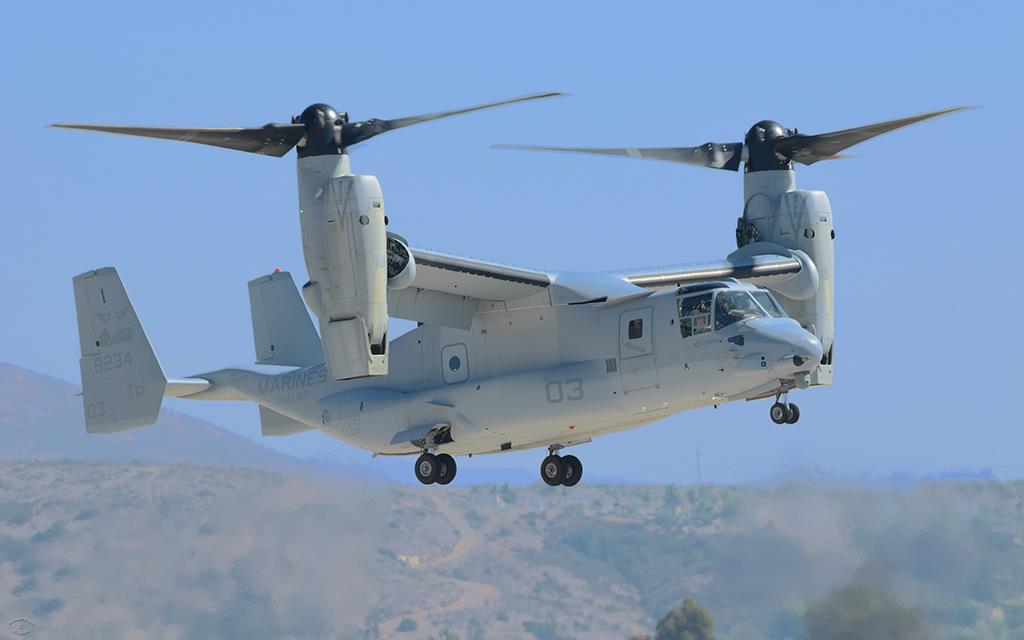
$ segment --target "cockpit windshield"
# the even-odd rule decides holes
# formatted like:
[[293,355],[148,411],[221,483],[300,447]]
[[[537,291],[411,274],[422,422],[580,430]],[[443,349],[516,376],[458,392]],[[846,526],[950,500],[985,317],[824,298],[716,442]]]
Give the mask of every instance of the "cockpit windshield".
[[764,290],[751,291],[754,298],[769,315],[773,317],[786,317],[786,314],[772,294]]
[[684,338],[724,328],[743,319],[771,317],[787,317],[784,311],[770,292],[763,290],[742,290],[723,288],[713,292],[685,294],[676,297],[681,335]]
[[754,317],[765,317],[767,314],[748,292],[742,291],[720,291],[715,299],[715,331],[747,318]]
[[722,290],[717,293],[715,304],[715,329],[718,330],[744,319],[765,317],[768,315],[747,291],[735,290]]

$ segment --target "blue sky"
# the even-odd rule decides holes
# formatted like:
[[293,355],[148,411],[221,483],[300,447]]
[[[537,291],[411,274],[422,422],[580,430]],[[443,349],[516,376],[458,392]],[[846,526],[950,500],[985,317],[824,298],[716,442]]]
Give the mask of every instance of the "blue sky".
[[[829,192],[837,226],[838,302],[836,386],[793,395],[803,411],[799,426],[781,428],[769,423],[766,403],[738,404],[676,416],[649,427],[603,438],[578,450],[592,476],[627,480],[693,482],[698,442],[706,480],[744,482],[807,469],[855,477],[990,468],[1003,477],[1024,477],[1024,422],[1019,413],[1022,308],[1018,274],[1020,194],[1022,11],[1018,3],[797,2],[766,5],[689,2],[627,3],[69,3],[5,3],[0,48],[6,152],[0,160],[4,313],[0,317],[0,359],[75,381],[79,373],[70,276],[92,267],[117,265],[168,374],[181,375],[253,361],[246,281],[279,266],[305,280],[296,216],[293,162],[192,145],[44,129],[58,120],[159,125],[246,126],[285,121],[311,102],[326,101],[357,119],[411,115],[546,90],[567,91],[568,97],[451,119],[382,136],[353,150],[354,169],[379,176],[393,228],[418,246],[538,268],[596,270],[721,258],[734,248],[733,229],[742,205],[740,175],[653,162],[491,151],[491,142],[619,146],[661,146],[739,140],[753,122],[767,117],[812,134],[966,103],[983,107],[873,140],[854,149],[855,158],[798,169],[799,185]],[[254,405],[172,402],[171,406],[258,439],[259,428]],[[263,442],[290,452],[364,461],[369,455],[317,434]],[[540,451],[467,460],[479,470],[536,471]],[[408,460],[377,460],[384,472],[411,476]]]

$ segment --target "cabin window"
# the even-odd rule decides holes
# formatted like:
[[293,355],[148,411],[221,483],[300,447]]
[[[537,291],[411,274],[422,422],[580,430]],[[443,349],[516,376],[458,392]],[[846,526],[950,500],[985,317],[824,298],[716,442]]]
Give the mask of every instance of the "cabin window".
[[643,320],[638,318],[629,321],[628,328],[628,340],[636,340],[643,337]]
[[681,336],[685,338],[707,332],[711,330],[712,296],[711,292],[677,299]]
[[465,344],[459,343],[458,344],[448,345],[443,348],[441,353],[443,381],[447,384],[453,384],[466,381],[469,377],[470,362],[468,358],[468,353]]

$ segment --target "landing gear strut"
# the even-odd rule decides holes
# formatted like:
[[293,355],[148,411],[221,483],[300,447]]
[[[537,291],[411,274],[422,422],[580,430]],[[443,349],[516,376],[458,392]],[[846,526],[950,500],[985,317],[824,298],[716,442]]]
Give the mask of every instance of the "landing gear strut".
[[457,472],[457,465],[453,457],[445,453],[435,455],[425,451],[417,460],[414,468],[417,479],[422,483],[426,485],[435,483],[447,486],[455,477]]
[[583,465],[577,457],[571,455],[563,457],[556,454],[558,448],[552,447],[548,456],[543,460],[540,468],[542,480],[550,486],[575,486],[581,480],[583,472]]

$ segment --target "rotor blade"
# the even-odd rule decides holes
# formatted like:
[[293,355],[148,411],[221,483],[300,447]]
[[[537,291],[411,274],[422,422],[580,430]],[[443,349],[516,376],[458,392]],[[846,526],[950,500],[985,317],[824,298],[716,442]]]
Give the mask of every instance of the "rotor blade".
[[888,132],[939,116],[972,108],[973,107],[957,107],[927,113],[911,117],[887,121],[824,134],[808,135],[798,134],[777,140],[774,145],[774,150],[779,154],[799,163],[810,165],[818,161],[831,158],[843,150],[859,143]]
[[546,146],[495,144],[491,148],[498,149],[566,152],[650,159],[675,162],[728,170],[737,171],[741,161],[743,143],[706,143],[697,147],[631,148],[552,147]]
[[342,134],[343,145],[350,146],[359,143],[379,134],[395,129],[429,121],[505,105],[564,95],[560,92],[546,92],[454,110],[388,120],[374,119],[343,125]]
[[305,124],[268,124],[261,128],[167,128],[80,124],[53,124],[51,127],[94,131],[197,143],[266,155],[282,157],[301,140],[305,133]]

